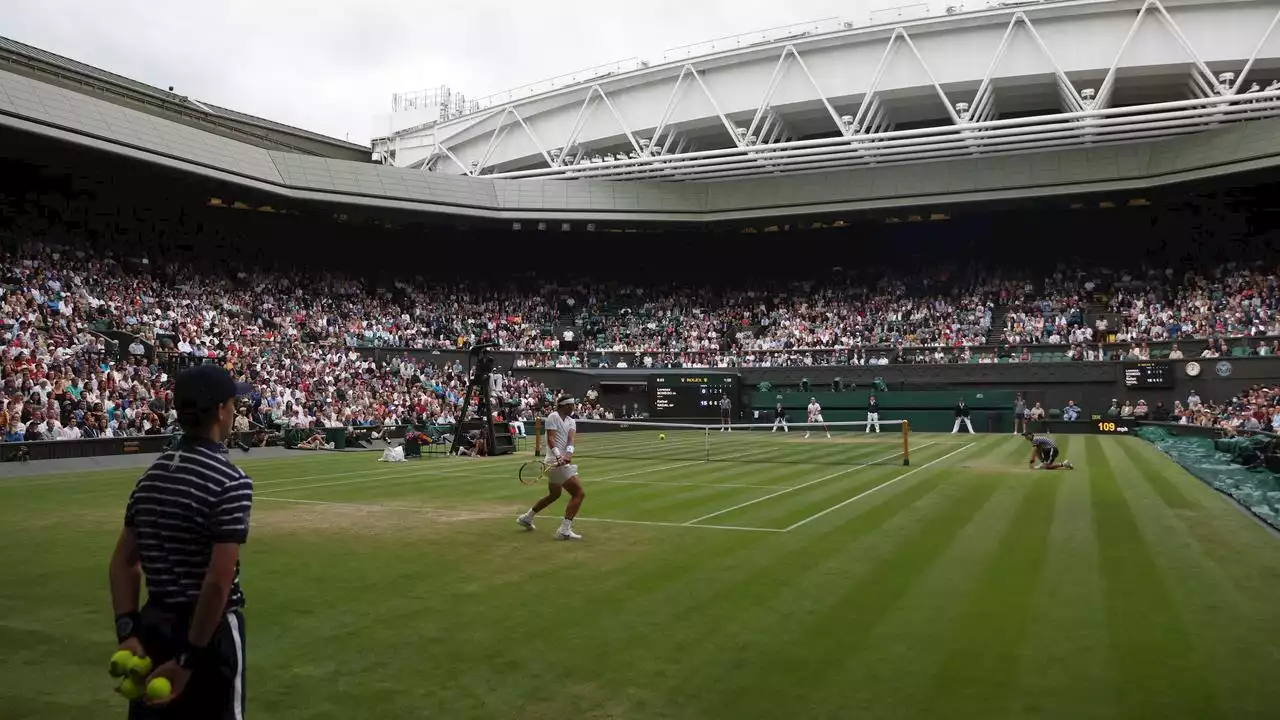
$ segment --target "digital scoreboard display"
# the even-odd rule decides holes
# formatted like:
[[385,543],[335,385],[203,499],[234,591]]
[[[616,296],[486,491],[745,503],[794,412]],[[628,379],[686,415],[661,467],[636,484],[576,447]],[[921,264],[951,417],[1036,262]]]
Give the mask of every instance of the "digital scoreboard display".
[[739,409],[739,376],[725,373],[696,373],[684,374],[669,373],[651,375],[648,381],[650,413],[651,418],[720,418],[720,399],[726,394],[730,398],[735,416]]
[[1125,386],[1131,388],[1169,388],[1174,386],[1172,362],[1143,361],[1137,362],[1124,363],[1123,367]]

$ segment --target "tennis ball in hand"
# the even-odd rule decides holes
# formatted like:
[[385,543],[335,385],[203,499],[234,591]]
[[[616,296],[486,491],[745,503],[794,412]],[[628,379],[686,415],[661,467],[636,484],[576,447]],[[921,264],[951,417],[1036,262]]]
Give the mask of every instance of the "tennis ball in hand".
[[109,673],[113,677],[124,677],[127,673],[136,657],[128,650],[119,650],[111,656]]
[[139,682],[130,677],[126,677],[118,686],[117,690],[123,697],[132,702],[138,700],[143,696],[144,692]]
[[154,701],[168,700],[172,693],[172,689],[170,681],[166,678],[162,677],[157,677],[149,682],[146,687],[146,694],[148,699]]
[[150,675],[153,667],[152,660],[148,657],[140,657],[134,656],[128,668],[129,674],[134,678],[140,680],[144,679]]
[[666,438],[666,434],[664,433],[660,433],[659,435],[659,439],[661,440],[665,440]]

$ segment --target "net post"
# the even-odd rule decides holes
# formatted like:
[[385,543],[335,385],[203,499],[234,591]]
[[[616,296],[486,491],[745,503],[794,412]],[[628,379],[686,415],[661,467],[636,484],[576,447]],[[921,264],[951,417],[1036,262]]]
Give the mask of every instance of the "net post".
[[909,445],[909,436],[910,428],[909,421],[904,420],[902,424],[903,459],[903,466],[910,466]]
[[537,417],[535,420],[535,436],[534,453],[535,457],[539,456],[543,454],[542,441],[543,443],[543,418]]

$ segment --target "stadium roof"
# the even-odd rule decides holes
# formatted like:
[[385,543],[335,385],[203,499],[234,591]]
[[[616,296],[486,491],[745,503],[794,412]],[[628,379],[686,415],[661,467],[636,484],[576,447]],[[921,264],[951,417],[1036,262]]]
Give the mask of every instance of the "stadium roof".
[[94,97],[196,126],[204,130],[222,134],[245,143],[272,150],[283,150],[339,159],[368,161],[372,152],[368,147],[243,113],[153,86],[7,38],[0,36],[0,67],[45,82],[71,88],[79,92],[91,90]]
[[709,182],[513,179],[450,176],[371,163],[367,149],[358,147],[359,162],[333,157],[334,143],[308,150],[294,148],[314,141],[295,133],[287,136],[220,115],[208,106],[197,120],[188,103],[202,104],[141,84],[126,86],[95,69],[54,66],[32,53],[18,55],[11,43],[0,49],[0,157],[42,166],[48,162],[40,153],[52,143],[67,147],[84,164],[86,150],[136,160],[220,184],[219,197],[235,200],[237,192],[256,192],[274,206],[289,201],[357,207],[368,212],[453,216],[492,221],[699,223],[843,217],[844,213],[901,208],[921,217],[957,204],[1140,190],[1210,179],[1247,171],[1273,170],[1280,162],[1280,118],[1228,122],[1198,134],[1139,143],[1097,143],[1022,154],[994,155],[878,167],[867,166],[798,175],[739,178]]

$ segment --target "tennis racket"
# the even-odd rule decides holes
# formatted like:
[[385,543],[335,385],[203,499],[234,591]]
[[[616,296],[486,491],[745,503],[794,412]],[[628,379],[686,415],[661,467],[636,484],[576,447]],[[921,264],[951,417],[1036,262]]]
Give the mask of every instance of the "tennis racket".
[[519,470],[518,476],[521,483],[527,485],[532,485],[546,482],[547,471],[551,466],[540,460],[532,460],[522,464]]

